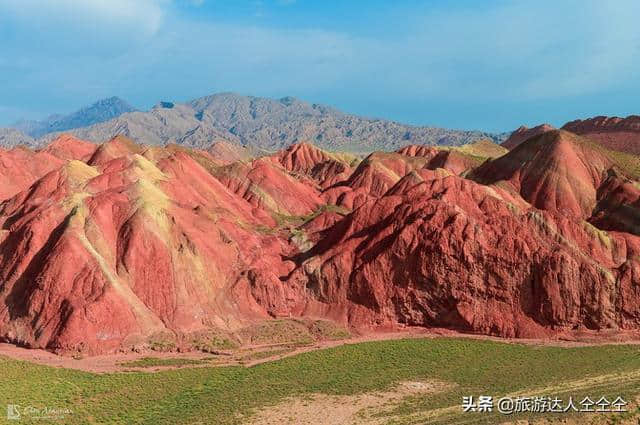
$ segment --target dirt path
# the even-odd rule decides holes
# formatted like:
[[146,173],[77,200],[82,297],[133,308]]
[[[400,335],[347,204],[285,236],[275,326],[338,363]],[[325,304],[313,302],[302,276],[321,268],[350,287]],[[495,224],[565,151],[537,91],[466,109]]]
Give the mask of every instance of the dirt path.
[[597,335],[593,333],[577,334],[570,339],[530,339],[504,338],[482,335],[466,334],[447,329],[435,328],[428,329],[422,328],[406,328],[406,331],[382,332],[362,335],[343,340],[318,342],[312,345],[300,347],[287,353],[246,363],[243,365],[250,367],[264,362],[273,361],[311,351],[351,344],[357,344],[365,342],[413,338],[438,338],[442,337],[461,338],[495,341],[495,342],[541,346],[574,347],[581,347],[603,345],[640,345],[640,333],[614,333]]
[[[201,360],[205,358],[212,358],[212,356],[201,352],[177,353],[148,352],[144,353],[118,353],[79,358],[57,355],[46,350],[21,348],[10,344],[0,343],[0,355],[17,360],[22,360],[48,366],[78,370],[97,373],[109,373],[126,371],[136,369],[122,364],[135,361],[148,357],[156,359],[170,359]],[[189,367],[201,367],[234,364],[230,361],[221,358],[219,362],[215,361],[189,365]],[[177,366],[155,366],[144,370],[153,371],[175,369]]]
[[[289,344],[265,344],[244,346],[240,350],[225,352],[225,355],[213,355],[201,352],[189,352],[185,353],[148,351],[140,353],[135,352],[110,354],[78,358],[58,355],[39,349],[27,349],[0,342],[0,355],[19,360],[23,360],[48,366],[66,368],[98,373],[108,373],[128,371],[133,369],[151,372],[173,369],[181,367],[204,367],[236,365],[250,367],[263,363],[296,355],[306,352],[349,344],[356,344],[364,342],[411,338],[427,338],[450,337],[488,340],[505,343],[512,343],[533,345],[570,347],[612,344],[640,344],[640,334],[622,333],[618,332],[573,334],[570,339],[511,339],[461,333],[446,329],[405,328],[401,330],[364,334],[343,340],[317,342],[312,345],[293,347]],[[155,366],[143,368],[135,368],[123,364],[143,359],[147,357],[168,360],[182,359],[187,361],[196,360],[197,364],[165,366]],[[273,350],[275,354],[278,347],[282,348],[291,347],[270,357],[265,351]],[[251,354],[266,354],[251,361]],[[246,361],[243,357],[250,358]]]

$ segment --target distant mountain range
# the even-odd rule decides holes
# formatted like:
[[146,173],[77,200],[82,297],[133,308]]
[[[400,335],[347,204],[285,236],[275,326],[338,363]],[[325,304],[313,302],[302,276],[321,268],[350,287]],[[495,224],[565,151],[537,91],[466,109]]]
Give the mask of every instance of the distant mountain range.
[[83,108],[73,113],[66,115],[54,114],[42,121],[24,120],[15,123],[12,127],[33,138],[39,138],[50,133],[67,131],[100,123],[116,118],[125,113],[136,111],[136,110],[125,101],[117,97],[110,97],[99,101],[89,106]]
[[421,144],[455,146],[485,139],[500,143],[507,138],[509,134],[495,134],[478,131],[451,130],[442,128],[413,126],[387,120],[366,118],[348,114],[327,106],[309,103],[290,97],[273,99],[244,96],[231,93],[220,93],[183,103],[162,101],[147,112],[135,111],[127,102],[115,97],[100,101],[75,113],[64,116],[53,116],[43,121],[23,121],[12,126],[24,134],[21,140],[15,132],[10,138],[0,140],[0,145],[13,145],[21,143],[42,145],[65,131],[88,141],[101,142],[118,135],[127,136],[141,143],[157,145],[176,143],[191,147],[207,147],[217,140],[226,140],[266,150],[277,150],[298,142],[308,141],[325,149],[363,152],[377,150],[393,150],[409,144]]
[[14,147],[20,145],[30,146],[34,146],[36,142],[33,138],[13,128],[0,128],[0,147],[8,147],[6,148]]

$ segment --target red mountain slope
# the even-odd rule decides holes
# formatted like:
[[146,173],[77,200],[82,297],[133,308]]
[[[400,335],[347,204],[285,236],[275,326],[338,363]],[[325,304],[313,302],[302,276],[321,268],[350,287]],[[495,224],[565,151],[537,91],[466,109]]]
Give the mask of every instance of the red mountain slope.
[[74,160],[87,161],[93,155],[98,147],[96,144],[78,139],[70,135],[63,134],[51,142],[51,143],[42,150],[64,160]]
[[324,203],[318,191],[311,180],[300,180],[292,176],[282,167],[267,159],[263,158],[247,163],[239,162],[220,168],[214,172],[215,176],[232,191],[239,195],[253,206],[268,212],[283,215],[306,215],[312,213]]
[[412,146],[397,153],[372,153],[355,167],[357,160],[302,144],[263,158],[237,160],[217,157],[209,152],[173,146],[149,148],[120,136],[94,149],[80,141],[62,138],[40,152],[21,150],[0,152],[7,192],[0,204],[0,339],[30,347],[95,354],[148,346],[192,348],[202,346],[220,332],[230,332],[271,317],[314,317],[334,320],[360,329],[404,325],[449,327],[469,332],[518,337],[570,337],[575,331],[640,330],[640,238],[638,229],[639,185],[633,157],[616,155],[594,143],[564,131],[551,131],[527,140],[506,154],[488,161],[458,150],[433,152],[429,147]]
[[554,127],[548,124],[542,124],[532,128],[528,128],[525,126],[521,126],[510,135],[508,139],[501,144],[504,148],[511,150],[530,138],[535,137],[548,131],[554,130]]
[[640,116],[630,116],[626,118],[598,116],[590,119],[572,121],[561,127],[566,130],[589,138],[596,141],[609,149],[633,154],[640,155]]
[[[475,332],[518,337],[541,337],[580,327],[595,329],[638,326],[636,297],[624,307],[634,311],[633,319],[621,313],[619,290],[614,283],[618,281],[627,290],[635,279],[619,265],[630,261],[635,271],[639,266],[637,259],[630,260],[640,248],[640,238],[624,235],[612,235],[604,241],[587,225],[581,221],[555,222],[553,216],[534,210],[520,213],[489,188],[455,176],[442,177],[433,172],[425,180],[400,191],[368,202],[336,224],[310,252],[301,258],[301,263],[287,283],[293,292],[302,293],[305,288],[313,296],[289,302],[295,314],[323,315],[361,326],[381,326],[399,323],[421,326],[440,326]],[[627,250],[626,256],[616,256],[610,252],[621,248]],[[566,236],[560,236],[561,225]]]
[[413,157],[423,157],[428,160],[423,168],[434,170],[440,168],[447,170],[456,175],[460,175],[479,165],[479,161],[472,156],[453,149],[448,150],[440,149],[428,146],[416,145],[410,145],[398,150],[398,153]]
[[0,201],[6,199],[27,188],[40,177],[62,165],[64,161],[57,157],[47,152],[35,152],[23,147],[17,147],[10,150],[0,149]]
[[[250,205],[229,190],[186,154],[145,151],[141,154],[115,149],[131,142],[119,140],[116,145],[103,145],[97,166],[73,160],[39,180],[35,185],[3,204],[0,222],[4,231],[0,244],[0,276],[3,283],[0,298],[0,334],[3,338],[23,345],[61,350],[77,350],[95,353],[155,339],[177,339],[215,327],[236,327],[254,317],[266,317],[265,311],[251,299],[243,273],[263,270],[261,279],[276,279],[292,267],[280,258],[289,249],[287,242],[250,229],[268,224],[252,213]],[[107,162],[106,153],[124,153]]]
[[320,187],[326,188],[347,179],[352,172],[350,163],[354,162],[356,158],[351,158],[347,155],[336,154],[327,152],[307,143],[295,144],[275,155],[275,160],[288,171],[296,173],[301,173],[311,178],[317,182]]
[[473,173],[473,178],[477,181],[487,184],[508,183],[526,200],[537,208],[584,218],[589,217],[596,204],[597,189],[606,177],[606,173],[616,162],[604,150],[568,132],[560,130],[547,132],[524,142],[504,156],[484,164]]

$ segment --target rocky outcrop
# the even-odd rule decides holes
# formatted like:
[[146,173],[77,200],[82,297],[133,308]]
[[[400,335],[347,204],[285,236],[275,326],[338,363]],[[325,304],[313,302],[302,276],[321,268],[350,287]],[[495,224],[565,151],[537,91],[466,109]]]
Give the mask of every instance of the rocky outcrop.
[[275,160],[288,171],[294,173],[301,173],[313,179],[320,187],[325,189],[331,186],[346,180],[350,175],[352,171],[351,165],[357,162],[356,158],[351,155],[331,153],[320,149],[308,143],[295,144],[275,155]]
[[91,158],[98,148],[96,144],[78,139],[68,134],[63,134],[53,141],[41,151],[43,151],[63,160],[72,160],[87,161]]
[[421,145],[411,145],[398,150],[398,153],[413,157],[422,157],[428,159],[425,168],[433,170],[440,168],[447,170],[452,173],[457,175],[461,175],[478,166],[482,161],[478,158],[455,149],[440,149],[433,147]]
[[281,167],[266,159],[258,159],[248,163],[235,163],[215,170],[215,176],[232,191],[240,196],[256,208],[280,216],[302,216],[310,214],[324,203],[319,192],[310,181],[302,181],[292,176]]
[[622,231],[640,236],[640,184],[636,181],[627,178],[616,170],[610,170],[605,180],[598,190],[598,202],[589,221],[600,229]]

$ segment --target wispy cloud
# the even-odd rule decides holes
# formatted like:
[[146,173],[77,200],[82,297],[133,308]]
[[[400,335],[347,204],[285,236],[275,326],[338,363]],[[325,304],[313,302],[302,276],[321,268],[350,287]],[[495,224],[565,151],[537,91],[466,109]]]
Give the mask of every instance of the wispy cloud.
[[[0,24],[9,24],[15,41],[6,42],[0,55],[0,72],[5,80],[9,98],[26,99],[15,107],[37,102],[38,96],[67,101],[77,99],[77,105],[101,96],[118,94],[138,103],[152,104],[159,98],[185,99],[219,90],[232,90],[255,95],[294,95],[348,105],[357,103],[361,105],[387,104],[399,111],[417,110],[432,124],[438,116],[448,118],[438,110],[438,105],[477,104],[477,114],[488,113],[482,102],[498,104],[551,101],[561,109],[562,99],[634,87],[640,64],[640,29],[634,18],[640,15],[640,3],[630,0],[611,2],[567,0],[563,2],[541,1],[494,2],[464,7],[415,8],[398,2],[398,12],[386,21],[360,23],[380,31],[355,31],[351,26],[287,25],[263,25],[258,21],[230,21],[218,16],[214,0],[5,0],[0,2]],[[206,19],[179,10],[186,4],[207,9]],[[269,8],[268,2],[251,2],[252,7]],[[271,7],[292,1],[273,0]],[[432,109],[421,111],[427,99]],[[378,116],[386,112],[366,111]],[[298,2],[295,9],[305,6]]]
[[0,11],[18,21],[20,25],[29,27],[42,28],[50,31],[48,35],[56,37],[68,30],[80,30],[85,31],[89,34],[111,30],[128,31],[128,35],[139,35],[150,36],[156,33],[161,26],[165,12],[171,0],[19,0],[3,0],[0,4]]

